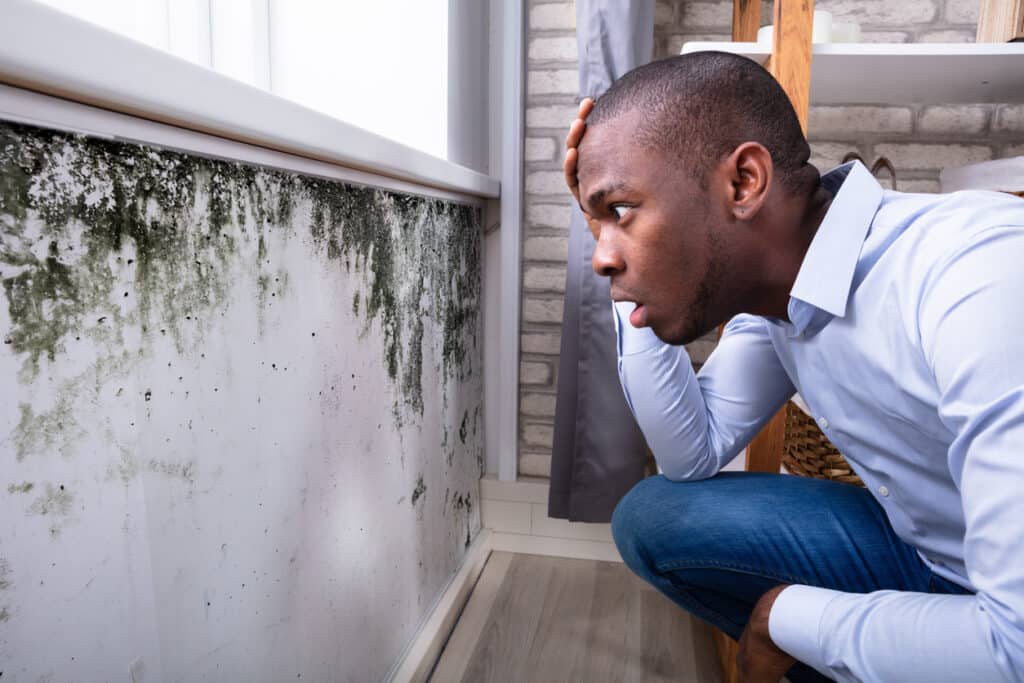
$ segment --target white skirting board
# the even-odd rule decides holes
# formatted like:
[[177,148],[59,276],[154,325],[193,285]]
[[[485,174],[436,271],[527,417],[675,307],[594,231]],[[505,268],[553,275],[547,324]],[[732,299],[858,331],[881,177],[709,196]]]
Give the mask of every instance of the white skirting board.
[[488,529],[483,529],[471,547],[460,568],[438,600],[389,676],[385,680],[391,683],[421,683],[427,680],[466,604],[492,550],[492,532]]

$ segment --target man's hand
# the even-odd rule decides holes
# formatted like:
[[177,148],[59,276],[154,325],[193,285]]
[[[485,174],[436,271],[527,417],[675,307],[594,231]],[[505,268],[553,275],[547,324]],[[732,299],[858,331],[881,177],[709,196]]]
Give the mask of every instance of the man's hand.
[[566,139],[566,153],[563,168],[566,183],[576,200],[592,234],[596,240],[599,236],[599,226],[588,213],[584,210],[580,201],[579,184],[577,174],[578,146],[586,128],[586,118],[594,107],[594,100],[588,97],[583,99],[580,104],[577,118],[572,123]]
[[584,98],[580,104],[577,118],[572,123],[566,139],[566,153],[563,167],[566,183],[578,203],[580,200],[577,174],[578,146],[585,130],[586,126],[585,120],[593,108],[594,102],[591,98]]
[[796,660],[776,646],[769,635],[769,617],[771,609],[778,596],[789,584],[783,584],[771,589],[761,597],[755,607],[739,641],[739,650],[737,659],[739,679],[742,683],[777,683]]

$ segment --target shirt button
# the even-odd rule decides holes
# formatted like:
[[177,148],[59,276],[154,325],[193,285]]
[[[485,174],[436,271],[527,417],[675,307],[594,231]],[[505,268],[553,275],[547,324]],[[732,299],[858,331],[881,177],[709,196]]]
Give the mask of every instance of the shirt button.
[[823,416],[818,419],[819,424],[822,429],[827,429],[829,425],[829,423],[827,419]]
[[890,494],[890,492],[886,486],[880,486],[878,489],[878,493],[883,497],[888,497]]

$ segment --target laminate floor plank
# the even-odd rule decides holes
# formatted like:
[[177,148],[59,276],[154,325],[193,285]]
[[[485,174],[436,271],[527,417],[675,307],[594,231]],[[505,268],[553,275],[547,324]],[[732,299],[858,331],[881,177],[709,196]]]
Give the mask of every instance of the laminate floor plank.
[[553,558],[539,557],[536,562],[522,562],[522,555],[517,555],[511,564],[476,647],[471,657],[462,680],[475,683],[507,683],[511,681],[528,681],[526,674],[529,664],[528,653],[532,650],[539,626],[541,616],[555,569]]
[[[556,558],[544,558],[553,564],[553,573],[533,648],[527,656],[527,680],[569,680],[570,674],[578,663],[585,663],[589,656],[586,648],[588,631],[590,627],[590,607],[593,600],[597,570],[597,562],[587,560]],[[523,563],[531,563],[531,556],[523,556]]]
[[432,676],[432,683],[509,683],[522,682],[649,683],[691,681],[698,683],[721,683],[710,630],[634,575],[625,566],[616,563],[493,552]]

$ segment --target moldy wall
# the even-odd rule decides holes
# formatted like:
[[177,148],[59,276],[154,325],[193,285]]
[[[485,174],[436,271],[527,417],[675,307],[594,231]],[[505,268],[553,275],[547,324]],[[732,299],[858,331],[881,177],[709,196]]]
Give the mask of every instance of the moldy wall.
[[480,300],[481,216],[475,206],[140,146],[0,122],[0,336],[0,459],[0,670],[4,680],[378,680],[386,674],[456,569],[480,527],[476,502],[483,461]]

